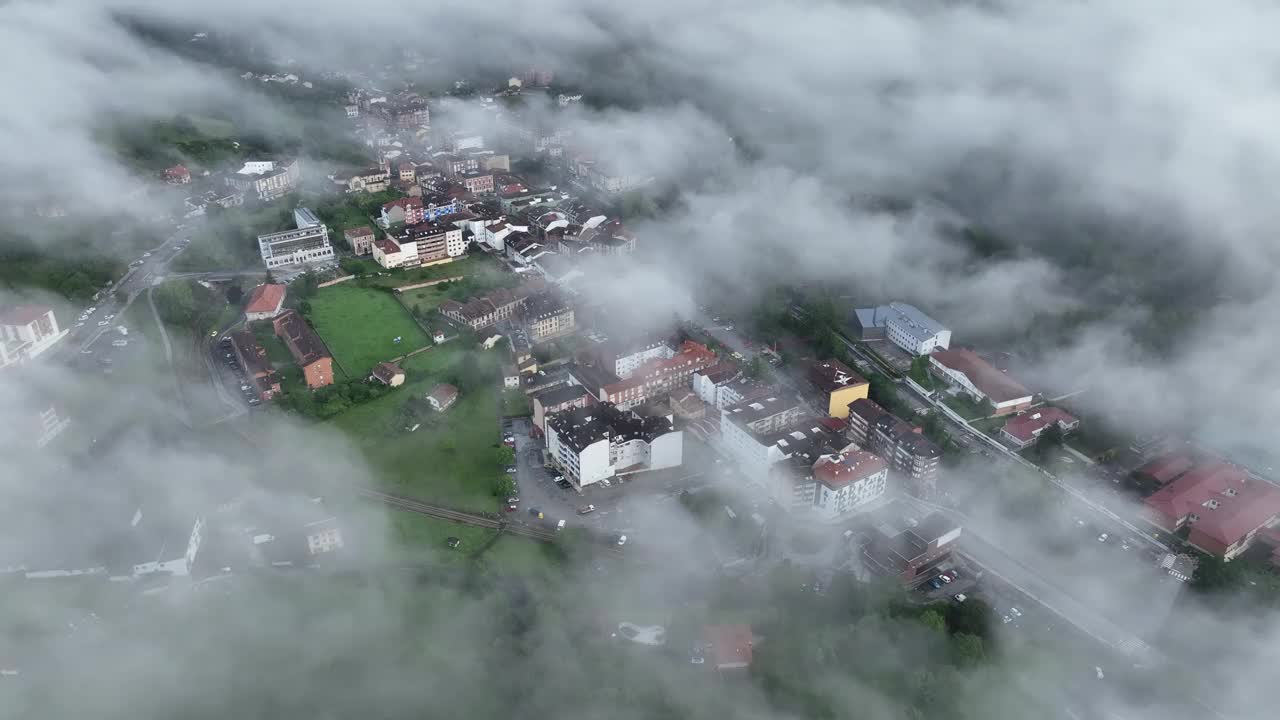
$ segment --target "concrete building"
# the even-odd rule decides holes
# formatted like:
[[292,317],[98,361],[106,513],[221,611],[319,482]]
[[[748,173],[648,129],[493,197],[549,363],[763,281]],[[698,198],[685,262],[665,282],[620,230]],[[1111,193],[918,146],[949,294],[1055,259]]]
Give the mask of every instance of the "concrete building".
[[368,226],[358,226],[344,230],[344,236],[354,255],[361,256],[370,255],[372,252],[372,246],[375,239],[375,235],[373,229]]
[[877,523],[865,537],[861,553],[864,567],[880,576],[895,578],[904,585],[913,585],[933,576],[940,564],[949,559],[962,532],[961,527],[940,513],[934,513],[918,521],[912,520],[904,524],[901,519],[905,515],[891,506],[875,514],[883,520]]
[[382,362],[375,366],[372,372],[370,379],[374,381],[379,382],[390,387],[398,387],[404,383],[406,375],[402,369],[396,364],[389,362]]
[[553,291],[549,291],[528,298],[524,307],[522,316],[528,337],[532,343],[545,342],[572,333],[576,328],[575,311],[564,299],[561,295]]
[[371,168],[355,172],[344,180],[349,192],[380,193],[389,189],[390,175],[388,171],[380,168]]
[[1188,542],[1202,551],[1228,561],[1238,556],[1250,547],[1260,532],[1280,525],[1280,489],[1260,479],[1251,478],[1242,468],[1225,462],[1212,461],[1196,465],[1145,499],[1140,518],[1167,532],[1176,532],[1186,526],[1190,526]]
[[384,229],[396,224],[413,225],[424,222],[425,218],[424,212],[425,208],[421,198],[408,197],[391,201],[381,206],[379,223]]
[[480,330],[516,316],[523,307],[529,296],[546,289],[541,282],[530,281],[517,288],[510,290],[502,288],[463,303],[451,300],[441,303],[438,310],[446,318],[475,330]]
[[52,309],[46,306],[36,305],[17,305],[0,312],[0,368],[22,363],[35,358],[47,351],[68,334],[67,330],[60,330]]
[[495,252],[504,253],[506,245],[506,238],[516,232],[528,232],[529,226],[515,223],[502,219],[485,226],[482,238],[477,234],[477,241],[485,245]]
[[426,398],[436,412],[444,412],[455,403],[459,395],[458,389],[454,386],[450,384],[439,384],[432,389]]
[[884,338],[914,355],[925,355],[939,349],[948,349],[951,338],[951,331],[909,303],[892,302],[886,305],[856,310],[854,319],[855,331],[864,340]]
[[288,310],[273,321],[275,334],[281,338],[292,355],[297,366],[303,371],[307,387],[313,390],[333,383],[332,357],[319,337],[300,314],[293,310]]
[[959,348],[939,351],[932,354],[929,359],[931,369],[945,379],[949,384],[962,390],[977,402],[989,402],[994,408],[993,414],[1005,414],[1022,411],[1032,404],[1033,394],[1020,384],[970,350]]
[[850,404],[847,432],[848,439],[863,449],[876,453],[888,461],[892,469],[909,479],[908,489],[916,496],[927,499],[933,496],[936,491],[936,480],[942,454],[940,448],[923,436],[922,431],[888,412],[869,399],[859,399]]
[[777,393],[768,396],[730,406],[722,410],[720,426],[722,446],[733,457],[740,467],[760,478],[767,476],[770,466],[790,455],[784,447],[778,447],[775,436],[780,431],[790,428],[808,419],[803,404]]
[[813,363],[809,368],[808,379],[823,396],[829,416],[843,419],[849,416],[849,404],[858,399],[868,398],[869,382],[836,359],[830,359]]
[[678,352],[670,354],[660,353],[637,365],[625,364],[628,373],[625,379],[609,372],[606,366],[579,365],[572,370],[575,380],[586,387],[598,401],[611,403],[625,409],[632,408],[688,385],[693,374],[715,363],[717,358],[709,348],[693,341],[685,341]]
[[1080,420],[1061,409],[1056,407],[1041,407],[1016,416],[1008,420],[1002,428],[1001,433],[1004,440],[1019,450],[1033,445],[1048,428],[1055,425],[1065,434],[1078,428]]
[[297,207],[294,211],[295,224],[297,228],[302,229],[319,226],[323,224],[317,215],[310,208],[302,207]]
[[266,402],[275,398],[281,391],[280,378],[275,372],[267,356],[266,351],[257,340],[253,332],[248,330],[233,332],[231,336],[233,351],[245,374],[252,384],[259,400]]
[[256,287],[252,290],[244,310],[246,320],[252,322],[272,319],[280,314],[283,310],[283,304],[286,298],[287,286],[280,284],[264,284]]
[[477,170],[463,174],[459,179],[468,192],[472,194],[491,194],[494,190],[494,176],[492,172],[482,171]]
[[785,466],[773,474],[774,494],[781,505],[797,512],[809,512],[823,521],[837,521],[856,513],[884,495],[887,488],[888,465],[882,458],[869,452],[854,450],[848,450],[835,454],[824,454],[811,464],[805,463],[791,464],[790,468],[803,469],[798,474]]
[[597,404],[584,408],[577,408],[552,415],[546,419],[545,426],[547,451],[555,463],[564,470],[565,477],[579,488],[616,476],[679,466],[682,462],[682,432],[674,429],[668,417],[641,417],[633,412],[621,410],[609,404]]
[[248,161],[237,171],[226,179],[228,184],[240,192],[257,196],[260,200],[267,201],[274,200],[295,190],[300,179],[299,162],[295,159],[284,161]]
[[266,234],[258,237],[261,258],[268,269],[272,269],[294,265],[303,265],[321,263],[333,260],[335,255],[329,240],[329,229],[323,225]]
[[595,400],[581,385],[567,384],[535,393],[532,397],[533,424],[539,431],[545,433],[545,420],[549,416],[572,409],[582,409],[594,404]]

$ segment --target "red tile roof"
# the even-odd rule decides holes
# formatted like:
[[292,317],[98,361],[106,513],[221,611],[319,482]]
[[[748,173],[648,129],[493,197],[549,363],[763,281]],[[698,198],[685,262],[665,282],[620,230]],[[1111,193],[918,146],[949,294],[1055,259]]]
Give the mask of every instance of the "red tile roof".
[[374,245],[380,249],[385,254],[395,254],[400,252],[400,246],[388,239],[375,240]]
[[827,416],[819,419],[818,423],[829,430],[839,433],[844,432],[848,426],[848,421],[841,418]]
[[1261,480],[1250,480],[1232,496],[1217,496],[1218,504],[1217,509],[1203,508],[1196,512],[1200,518],[1193,526],[1195,532],[1206,535],[1228,547],[1238,542],[1247,535],[1263,526],[1280,514],[1280,489]]
[[263,284],[254,288],[245,307],[245,313],[256,313],[273,312],[280,308],[286,294],[286,286],[281,284]]
[[1031,396],[1032,392],[981,358],[975,353],[966,349],[958,348],[935,352],[930,356],[932,360],[967,376],[970,382],[995,403],[999,403]]
[[749,667],[752,660],[753,636],[751,626],[743,624],[705,626],[703,630],[703,640],[709,647],[709,658],[716,669],[732,669]]
[[[1250,532],[1264,525],[1280,512],[1280,489],[1261,480],[1250,479],[1241,468],[1224,462],[1212,462],[1194,468],[1147,498],[1144,504],[1169,518],[1171,526],[1180,519],[1194,513],[1200,518],[1193,526],[1196,531],[1227,546],[1233,545]],[[1211,500],[1216,502],[1217,508],[1209,506]]]
[[430,394],[440,405],[446,406],[455,401],[458,396],[458,390],[455,386],[448,384],[439,384],[434,387]]
[[10,308],[0,313],[0,325],[25,326],[41,318],[47,313],[51,311],[51,307],[38,305],[18,305]]
[[828,487],[835,489],[869,477],[887,468],[885,461],[877,455],[863,451],[853,451],[835,456],[823,456],[813,466],[814,478]]
[[1175,479],[1193,467],[1194,463],[1189,456],[1177,454],[1171,454],[1158,457],[1139,468],[1136,472],[1150,478],[1159,484],[1164,485]]
[[1043,429],[1054,423],[1071,424],[1078,422],[1077,418],[1057,407],[1045,407],[1029,411],[1008,420],[1002,429],[1023,443],[1031,442]]

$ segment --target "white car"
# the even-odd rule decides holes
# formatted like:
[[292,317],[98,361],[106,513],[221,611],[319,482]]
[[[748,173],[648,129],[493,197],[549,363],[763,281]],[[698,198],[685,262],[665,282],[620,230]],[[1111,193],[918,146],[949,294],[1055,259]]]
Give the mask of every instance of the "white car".
[[1104,543],[1108,540],[1109,534],[1104,532],[1098,536],[1098,541]]
[[103,320],[104,321],[100,321],[96,324],[101,327],[109,325],[110,323],[109,321]]
[[114,314],[109,314],[104,317],[104,319],[108,321],[112,320],[117,316]]
[[1022,616],[1022,612],[1016,607],[1010,607],[1010,614],[1016,618],[1020,618]]
[[76,323],[75,323],[73,327],[77,328],[81,327],[85,325],[85,321],[81,321]]
[[146,258],[151,256],[153,254],[150,252],[144,252],[142,255],[143,258]]
[[86,315],[90,315],[97,311],[96,305],[92,307],[88,308],[85,312]]
[[625,545],[627,540],[627,535],[620,535],[615,543],[620,546]]

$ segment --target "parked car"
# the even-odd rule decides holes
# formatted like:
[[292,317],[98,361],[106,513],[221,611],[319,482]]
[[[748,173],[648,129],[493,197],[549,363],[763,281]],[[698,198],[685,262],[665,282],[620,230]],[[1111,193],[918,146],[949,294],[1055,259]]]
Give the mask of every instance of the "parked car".
[[951,583],[953,580],[945,574],[941,574],[936,578],[942,582],[942,583],[947,584]]
[[1098,536],[1098,541],[1104,543],[1108,540],[1109,534],[1104,532]]
[[520,498],[518,497],[510,497],[506,499],[509,504],[515,504],[520,502]]
[[965,602],[967,599],[967,595],[960,593],[953,596],[953,598],[956,602],[961,603]]
[[592,504],[588,504],[580,507],[577,510],[578,514],[583,515],[588,514],[595,511],[596,507]]
[[505,511],[509,513],[514,512],[518,510],[517,506],[512,504],[508,504],[510,505],[506,506]]
[[114,347],[124,347],[128,345],[128,340],[119,339],[112,341],[111,345]]
[[515,474],[518,470],[519,469],[515,466],[510,466],[505,469],[506,474]]
[[943,583],[939,577],[934,577],[927,582],[929,586],[936,590],[942,587]]
[[627,535],[619,535],[615,543],[620,546],[625,545],[627,540]]
[[530,508],[529,512],[531,516],[538,517],[536,518],[543,519],[543,513],[536,508]]
[[566,525],[566,520],[562,519],[557,522],[556,531],[560,531],[564,529]]

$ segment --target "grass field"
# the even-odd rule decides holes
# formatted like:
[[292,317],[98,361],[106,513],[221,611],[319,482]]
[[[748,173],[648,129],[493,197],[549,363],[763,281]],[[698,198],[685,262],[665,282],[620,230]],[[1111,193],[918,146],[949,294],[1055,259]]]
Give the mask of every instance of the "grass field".
[[504,465],[497,455],[500,443],[498,412],[499,390],[494,383],[464,392],[450,409],[412,434],[399,425],[397,414],[411,396],[424,396],[434,385],[447,379],[450,372],[460,363],[474,362],[475,358],[459,347],[442,346],[409,359],[403,365],[410,379],[397,391],[344,412],[329,422],[363,449],[381,484],[390,491],[462,509],[492,511],[499,505],[492,493],[493,485],[503,475]]
[[[394,541],[411,556],[425,551],[429,561],[452,565],[478,562],[489,571],[506,575],[511,574],[553,576],[561,557],[555,548],[540,541],[512,535],[498,536],[498,531],[405,512],[391,511],[390,518]],[[462,542],[456,550],[448,548],[445,541],[450,537],[456,537]]]
[[[329,348],[337,362],[350,377],[358,377],[366,374],[379,362],[386,361],[428,344],[430,340],[401,306],[385,292],[366,288],[339,285],[318,291],[310,300],[312,309],[310,320]],[[403,338],[399,345],[392,341],[397,337]]]
[[495,260],[479,253],[474,253],[448,263],[423,267],[393,270],[382,275],[361,279],[359,283],[367,287],[396,287],[421,282],[459,276],[510,277]]

